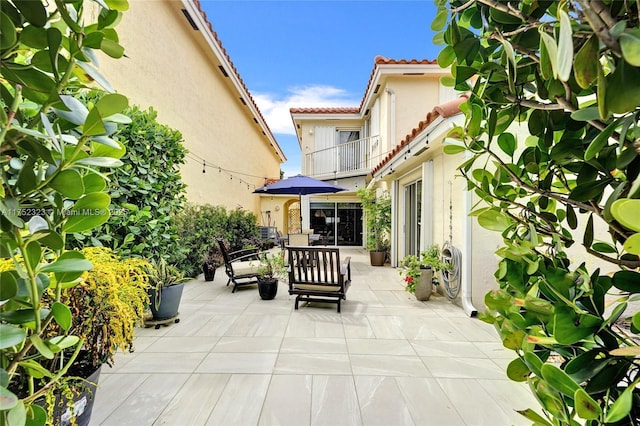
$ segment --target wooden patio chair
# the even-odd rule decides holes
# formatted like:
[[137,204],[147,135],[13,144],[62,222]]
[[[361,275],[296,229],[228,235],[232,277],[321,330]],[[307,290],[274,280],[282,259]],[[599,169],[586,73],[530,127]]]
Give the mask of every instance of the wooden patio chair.
[[252,249],[244,249],[232,252],[228,252],[225,242],[221,237],[217,239],[223,258],[225,267],[225,271],[228,277],[227,287],[230,283],[234,284],[232,292],[233,294],[239,286],[243,286],[257,284],[258,270],[260,263],[258,248]]

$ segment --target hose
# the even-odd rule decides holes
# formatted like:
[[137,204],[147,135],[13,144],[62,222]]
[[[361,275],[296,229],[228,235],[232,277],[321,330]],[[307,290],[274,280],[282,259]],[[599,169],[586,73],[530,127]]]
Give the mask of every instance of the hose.
[[441,261],[449,264],[449,269],[442,270],[442,275],[443,287],[449,300],[452,300],[456,298],[460,292],[461,282],[460,276],[461,272],[462,256],[460,251],[449,242],[445,242],[442,249]]

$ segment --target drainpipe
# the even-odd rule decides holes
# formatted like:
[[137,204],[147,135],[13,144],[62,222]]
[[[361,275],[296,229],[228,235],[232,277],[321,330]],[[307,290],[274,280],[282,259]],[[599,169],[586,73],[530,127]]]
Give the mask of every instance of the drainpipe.
[[396,99],[395,98],[395,91],[389,88],[385,88],[385,92],[389,94],[389,120],[390,136],[387,144],[387,148],[395,146],[395,135],[396,119],[395,115],[396,110],[395,103]]
[[[465,216],[463,235],[463,242],[462,259],[463,268],[461,276],[461,300],[463,309],[467,315],[474,318],[477,314],[477,309],[473,306],[472,299],[472,233],[473,219],[469,214],[473,209],[472,191],[466,190],[463,195],[463,200]],[[469,157],[469,151],[465,157]]]

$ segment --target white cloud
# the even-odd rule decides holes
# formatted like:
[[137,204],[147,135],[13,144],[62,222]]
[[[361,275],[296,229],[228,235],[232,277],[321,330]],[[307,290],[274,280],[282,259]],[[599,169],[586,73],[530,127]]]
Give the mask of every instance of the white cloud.
[[360,103],[360,99],[356,98],[342,89],[330,86],[323,86],[318,85],[314,86],[297,87],[289,89],[285,96],[267,93],[253,93],[253,97],[262,114],[271,130],[275,134],[287,134],[294,135],[295,133],[289,110],[291,108],[346,107],[358,107]]

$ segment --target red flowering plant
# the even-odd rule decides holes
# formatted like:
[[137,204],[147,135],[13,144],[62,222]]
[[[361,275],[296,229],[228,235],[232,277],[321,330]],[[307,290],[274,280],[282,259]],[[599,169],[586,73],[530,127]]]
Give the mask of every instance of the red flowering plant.
[[420,277],[421,273],[421,264],[418,257],[415,255],[408,255],[403,258],[399,265],[400,269],[400,275],[404,275],[405,287],[406,291],[413,294],[415,291],[416,280]]

